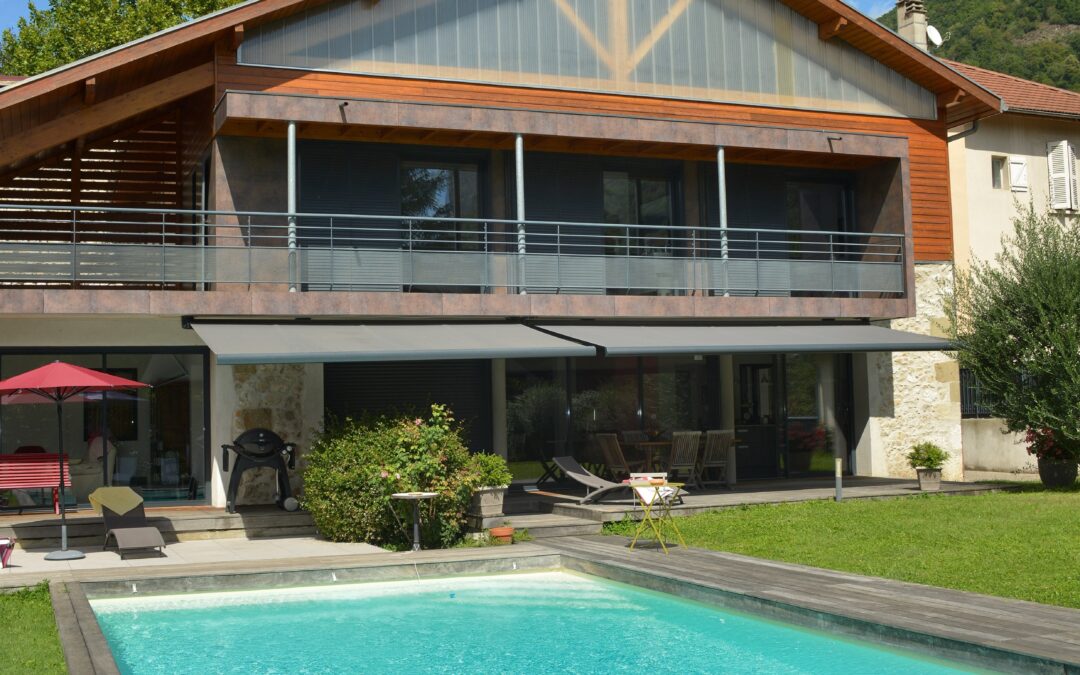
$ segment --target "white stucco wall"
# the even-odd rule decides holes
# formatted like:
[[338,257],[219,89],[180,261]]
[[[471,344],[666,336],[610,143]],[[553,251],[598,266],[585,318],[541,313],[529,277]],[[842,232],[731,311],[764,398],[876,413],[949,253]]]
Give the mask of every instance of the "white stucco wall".
[[[1031,201],[1039,212],[1049,207],[1049,173],[1046,152],[1047,143],[1068,140],[1080,150],[1080,122],[1073,120],[1012,114],[1006,114],[981,121],[977,132],[967,137],[950,143],[950,166],[953,183],[952,197],[954,214],[955,256],[958,267],[965,270],[971,259],[991,260],[1000,250],[1001,237],[1012,231],[1012,220],[1017,214],[1017,200],[1024,207]],[[1027,165],[1029,190],[1016,192],[1007,184],[1001,189],[993,189],[991,165],[993,156],[1025,158]]]
[[[1080,122],[1074,120],[1014,114],[1006,114],[980,121],[979,129],[970,136],[950,143],[950,171],[953,178],[952,194],[955,258],[958,270],[968,269],[974,260],[991,261],[1000,252],[1002,238],[1012,232],[1012,222],[1019,210],[1032,203],[1038,212],[1049,208],[1049,172],[1046,151],[1048,143],[1068,140],[1080,150]],[[1033,464],[1014,434],[1000,434],[1000,420],[964,420],[963,435],[964,468],[976,479],[980,473],[1031,473]],[[1028,173],[1028,191],[1015,191],[1006,183],[1000,190],[992,187],[992,158],[996,157],[1024,157]]]

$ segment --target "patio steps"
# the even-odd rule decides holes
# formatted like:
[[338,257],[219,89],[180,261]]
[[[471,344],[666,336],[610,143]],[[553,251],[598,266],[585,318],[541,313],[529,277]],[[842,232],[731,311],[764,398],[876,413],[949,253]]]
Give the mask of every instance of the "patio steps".
[[[166,542],[245,537],[249,538],[313,536],[315,531],[310,515],[304,512],[286,512],[274,507],[240,507],[238,514],[230,514],[221,509],[200,508],[188,509],[149,509],[147,515],[149,522],[160,530]],[[25,515],[0,518],[0,537],[16,537],[18,547],[26,549],[54,548],[59,546],[59,517],[49,514],[23,514]],[[73,548],[92,545],[100,546],[104,536],[104,528],[101,518],[87,510],[68,515],[69,546]]]
[[503,518],[518,530],[526,529],[531,537],[535,539],[568,536],[583,536],[591,534],[600,534],[603,526],[601,522],[594,520],[543,513],[533,513],[529,514],[512,514]]

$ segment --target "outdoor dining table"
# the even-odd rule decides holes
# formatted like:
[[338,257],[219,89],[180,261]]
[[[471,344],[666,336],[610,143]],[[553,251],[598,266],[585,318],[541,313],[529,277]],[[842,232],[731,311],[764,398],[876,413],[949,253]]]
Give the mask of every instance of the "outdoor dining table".
[[640,441],[626,444],[642,450],[645,458],[645,470],[650,472],[655,470],[655,465],[658,458],[657,453],[659,450],[661,457],[664,450],[670,451],[672,441],[668,440],[652,440],[648,441]]

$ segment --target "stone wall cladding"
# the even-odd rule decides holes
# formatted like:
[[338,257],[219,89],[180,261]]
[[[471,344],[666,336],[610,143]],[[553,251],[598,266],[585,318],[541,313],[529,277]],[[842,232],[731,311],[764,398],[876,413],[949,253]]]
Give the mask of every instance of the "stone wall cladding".
[[[307,446],[309,421],[305,423],[302,406],[305,382],[305,370],[302,364],[266,364],[262,365],[237,365],[232,368],[237,404],[233,417],[233,439],[247,429],[260,427],[272,430],[288,442],[298,443],[302,452]],[[274,470],[266,468],[250,470],[244,474],[237,496],[237,504],[272,504],[275,490]],[[295,472],[290,473],[291,486],[295,492],[300,484]]]
[[[956,361],[943,352],[896,352],[891,354],[874,354],[868,359],[870,386],[879,388],[880,401],[892,401],[892,410],[871,411],[871,422],[878,426],[883,447],[874,449],[883,455],[886,475],[894,477],[915,477],[915,472],[908,466],[906,455],[913,445],[925,441],[935,442],[952,456],[943,469],[944,480],[963,480],[963,472],[959,371]],[[945,297],[953,289],[954,272],[952,262],[915,265],[917,310],[915,317],[893,320],[882,324],[895,329],[940,337],[948,337],[948,324],[944,309]]]

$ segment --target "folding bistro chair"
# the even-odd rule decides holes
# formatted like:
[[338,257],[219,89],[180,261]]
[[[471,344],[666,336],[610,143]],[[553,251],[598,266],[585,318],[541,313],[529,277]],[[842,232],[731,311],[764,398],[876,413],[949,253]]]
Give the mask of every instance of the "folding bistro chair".
[[669,553],[664,536],[664,530],[669,527],[675,534],[680,545],[685,548],[686,544],[680,531],[672,518],[671,509],[673,503],[683,485],[679,483],[670,483],[662,479],[655,479],[646,481],[632,481],[630,485],[636,500],[643,510],[642,516],[630,545],[631,551],[647,529],[654,534],[665,554]]

